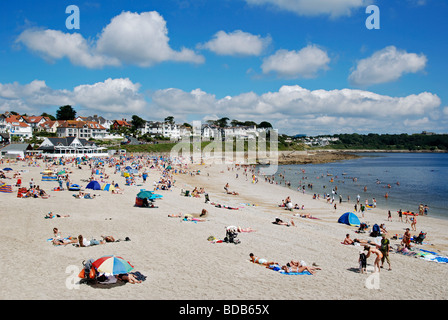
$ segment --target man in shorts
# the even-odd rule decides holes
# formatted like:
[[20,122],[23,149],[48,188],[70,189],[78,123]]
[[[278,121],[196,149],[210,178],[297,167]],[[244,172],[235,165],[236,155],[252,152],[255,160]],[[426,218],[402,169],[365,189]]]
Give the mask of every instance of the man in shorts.
[[388,264],[389,268],[389,270],[391,270],[391,266],[389,257],[390,245],[390,240],[386,238],[386,236],[383,232],[382,236],[380,250],[383,255],[381,259],[381,268],[383,268],[384,261],[386,260]]

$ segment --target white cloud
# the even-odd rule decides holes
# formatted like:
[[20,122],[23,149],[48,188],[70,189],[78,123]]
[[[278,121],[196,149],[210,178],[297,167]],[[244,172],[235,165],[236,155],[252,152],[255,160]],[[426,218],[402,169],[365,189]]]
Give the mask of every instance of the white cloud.
[[72,90],[58,90],[48,87],[44,81],[36,80],[28,84],[22,85],[17,83],[7,84],[0,84],[0,110],[7,111],[15,111],[20,113],[39,114],[52,108],[56,109],[63,105],[71,105],[77,110],[81,109],[82,113],[90,115],[94,113],[111,114],[133,114],[144,113],[148,104],[143,95],[139,91],[141,85],[132,83],[129,79],[120,79],[108,79],[103,82],[92,84],[79,85]]
[[326,70],[330,61],[327,53],[323,50],[314,45],[308,45],[308,46],[298,51],[290,51],[282,49],[279,50],[274,54],[264,59],[261,67],[264,74],[273,72],[282,77],[293,78],[301,77],[308,78],[315,77],[320,70]]
[[[157,90],[152,96],[152,110],[168,109],[171,113],[184,116],[190,113],[208,115],[226,116],[231,119],[261,121],[268,120],[282,132],[289,133],[296,133],[300,131],[310,134],[314,133],[361,132],[389,132],[393,130],[407,132],[412,128],[403,123],[407,118],[411,125],[417,120],[439,109],[441,102],[438,96],[428,92],[402,97],[394,97],[382,95],[367,91],[350,89],[334,90],[309,90],[297,86],[282,86],[277,92],[269,92],[259,95],[253,92],[249,92],[234,96],[229,96],[219,99],[214,96],[199,89],[188,92],[178,89]],[[435,122],[428,119],[428,125]]]
[[369,0],[246,0],[247,4],[260,5],[271,5],[279,9],[289,11],[301,16],[310,16],[327,15],[331,17],[347,16],[351,15],[351,11],[364,7],[364,8],[373,1]]
[[52,61],[68,57],[71,63],[89,68],[101,68],[105,66],[116,66],[126,63],[146,67],[166,61],[173,61],[197,63],[204,63],[204,57],[189,49],[183,48],[179,51],[173,50],[169,45],[168,33],[165,20],[158,12],[147,12],[139,13],[124,12],[113,18],[97,37],[97,41],[88,41],[80,33],[65,33],[55,30],[28,29],[21,33],[15,42],[23,44],[31,50]]
[[360,60],[349,77],[350,82],[356,85],[364,86],[395,81],[407,73],[415,73],[421,71],[425,68],[427,61],[426,56],[422,54],[408,53],[403,50],[399,50],[394,46],[389,46],[376,52],[370,57]]
[[140,84],[135,84],[127,78],[111,79],[109,78],[103,82],[99,82],[92,85],[81,85],[74,88],[73,95],[75,103],[91,111],[96,111],[114,113],[119,113],[125,111],[133,114],[143,112],[147,104],[143,95],[139,92]]
[[97,53],[83,36],[77,33],[70,34],[55,30],[27,29],[20,34],[16,41],[23,44],[31,50],[36,52],[48,61],[54,61],[59,59],[68,58],[72,64],[83,66],[90,68],[101,68],[107,65],[119,65],[119,61],[117,59],[105,56]]
[[[44,81],[36,80],[26,84],[12,83],[0,84],[0,110],[39,115],[43,112],[55,113],[59,106],[68,104],[73,106],[79,115],[99,114],[110,119],[130,118],[134,113],[146,120],[162,120],[169,115],[174,116],[176,121],[182,123],[193,115],[198,119],[202,119],[226,117],[243,121],[250,120],[258,122],[269,121],[282,133],[293,134],[299,133],[314,134],[386,132],[393,133],[445,130],[446,126],[443,122],[448,114],[448,107],[441,105],[441,100],[437,95],[427,92],[400,97],[386,96],[363,90],[346,89],[338,90],[311,90],[298,86],[283,86],[277,91],[263,93],[247,92],[232,96],[218,98],[213,94],[197,89],[188,92],[177,88],[168,88],[155,91],[150,96],[150,102],[146,99],[139,84],[125,78],[117,78],[91,84],[79,85],[72,89],[57,90],[47,86]],[[432,114],[444,114],[446,117],[433,117]]]
[[169,45],[168,31],[166,26],[166,22],[157,11],[139,13],[124,12],[112,19],[111,21],[102,31],[97,42],[97,50],[101,53],[118,59],[123,62],[143,66],[150,66],[154,64],[166,61],[177,61],[201,63],[205,60],[202,56],[195,54],[192,50],[183,48],[179,51],[173,50]]
[[446,116],[448,116],[448,106],[447,106],[443,108],[443,114]]
[[248,56],[252,55],[257,56],[261,54],[266,47],[270,44],[272,40],[270,36],[263,38],[259,35],[255,35],[239,30],[237,30],[231,33],[227,33],[224,31],[220,31],[215,34],[212,39],[204,44],[197,45],[199,49],[207,49],[220,55],[235,55]]

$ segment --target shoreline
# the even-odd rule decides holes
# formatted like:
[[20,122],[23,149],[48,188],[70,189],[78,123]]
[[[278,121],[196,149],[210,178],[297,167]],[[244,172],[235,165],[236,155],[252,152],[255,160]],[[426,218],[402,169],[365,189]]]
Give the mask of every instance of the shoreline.
[[[150,173],[146,183],[137,177],[135,185],[125,186],[125,179],[111,167],[105,167],[105,172],[124,189],[123,195],[100,190],[90,191],[98,196],[93,199],[75,199],[72,191],[52,191],[57,182],[41,181],[41,173],[45,168],[40,160],[35,164],[22,162],[3,165],[22,172],[22,184],[26,186],[32,177],[51,196],[47,199],[17,198],[17,187],[12,194],[0,193],[3,209],[0,213],[0,246],[3,257],[0,273],[4,279],[0,299],[60,299],[83,300],[108,299],[191,300],[296,300],[342,299],[351,300],[415,299],[416,290],[420,299],[446,299],[446,265],[391,253],[392,271],[382,270],[380,274],[380,290],[366,288],[366,280],[373,273],[361,274],[357,271],[359,246],[348,246],[340,244],[348,232],[352,238],[371,239],[367,234],[354,233],[357,228],[337,223],[337,219],[343,212],[352,210],[350,205],[341,204],[336,211],[323,200],[313,200],[311,194],[301,194],[277,185],[267,184],[261,176],[258,183],[253,183],[250,172],[246,177],[243,167],[225,164],[189,164],[185,173],[174,175],[175,185],[171,190],[155,191],[164,197],[156,202],[157,208],[151,209],[134,207],[136,194],[142,189],[152,190],[153,182],[160,179],[163,168],[145,166]],[[114,254],[129,260],[136,270],[147,276],[147,280],[140,284],[127,284],[106,290],[85,285],[70,289],[66,285],[74,282],[79,270],[82,260]],[[314,261],[323,269],[312,276],[286,276],[249,262],[250,252],[258,256],[284,263],[291,260],[303,260],[310,266]],[[82,234],[88,238],[110,235],[123,239],[128,236],[131,240],[83,248],[71,246],[55,246],[45,240],[52,236],[52,227],[58,227],[63,236]],[[428,233],[427,243],[420,247],[448,255],[448,222],[436,220],[430,217],[421,217],[418,224]],[[385,222],[390,234],[402,234],[409,225],[398,221],[393,215],[393,222],[386,222],[384,211],[377,208],[367,212],[366,217],[372,224]],[[212,243],[206,239],[211,236],[222,239],[228,225],[253,228],[255,232],[238,234],[241,244]],[[72,164],[54,166],[54,170],[68,168],[71,180],[85,188],[84,180],[90,176],[89,166],[82,165],[80,170]],[[195,187],[204,187],[212,202],[237,208],[232,210],[206,203],[202,194],[198,198],[181,196],[182,189],[191,191]],[[200,213],[203,208],[209,211],[205,222],[194,223],[167,216],[171,214]],[[304,205],[305,209],[289,211],[277,206],[289,195],[293,203]],[[293,220],[295,225],[290,227],[272,224],[276,216],[288,221]],[[43,217],[50,211],[71,216],[66,218],[47,219]],[[227,195],[223,188],[227,182],[231,191],[237,191],[238,195]],[[295,214],[309,214],[318,219],[303,218]],[[373,267],[373,257],[368,260],[368,268]],[[122,168],[132,163],[132,159],[122,164]],[[16,179],[3,179],[10,185]],[[14,277],[7,276],[14,269]],[[394,246],[400,241],[392,241]]]

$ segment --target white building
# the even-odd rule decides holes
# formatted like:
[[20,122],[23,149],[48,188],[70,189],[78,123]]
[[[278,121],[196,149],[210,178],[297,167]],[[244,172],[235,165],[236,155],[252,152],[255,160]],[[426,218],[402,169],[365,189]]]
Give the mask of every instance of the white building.
[[59,125],[59,121],[55,120],[55,121],[50,120],[40,124],[38,131],[43,131],[51,133],[55,133],[57,132],[57,128]]
[[22,116],[20,120],[26,123],[31,127],[33,131],[39,131],[40,129],[41,124],[51,120],[49,117],[39,116]]
[[38,149],[44,155],[54,157],[80,157],[84,156],[93,157],[99,157],[108,156],[107,148],[102,147],[98,147],[95,143],[87,141],[88,140],[84,139],[73,137],[58,138],[50,137],[46,137]]
[[201,133],[202,139],[207,140],[212,140],[210,139],[216,140],[221,139],[222,135],[222,131],[219,127],[207,124],[203,124],[201,127]]
[[185,127],[182,127],[178,124],[173,124],[166,122],[150,121],[146,121],[143,127],[139,128],[140,134],[148,134],[152,137],[163,136],[161,137],[169,138],[172,140],[178,140],[184,135],[189,135],[189,129]]
[[32,127],[23,121],[20,121],[18,117],[11,116],[5,119],[4,120],[4,128],[5,132],[3,133],[9,133],[11,137],[18,137],[22,139],[27,139],[32,137]]
[[106,128],[102,126],[98,123],[91,121],[84,121],[69,120],[65,121],[61,121],[57,129],[57,137],[75,137],[87,139],[93,138],[94,139],[102,139],[106,136],[107,132]]

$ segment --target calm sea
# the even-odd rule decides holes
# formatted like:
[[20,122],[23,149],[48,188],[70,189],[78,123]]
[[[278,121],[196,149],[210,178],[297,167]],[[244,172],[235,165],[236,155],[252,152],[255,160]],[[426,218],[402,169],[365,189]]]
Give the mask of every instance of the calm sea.
[[[304,186],[307,194],[320,194],[321,198],[324,193],[332,194],[332,190],[337,188],[335,200],[339,202],[339,194],[345,203],[350,195],[350,203],[355,204],[357,195],[360,195],[361,203],[365,203],[366,198],[370,204],[375,197],[377,203],[377,207],[385,210],[385,216],[390,209],[394,218],[398,209],[417,212],[419,204],[428,205],[428,216],[448,219],[448,153],[360,153],[362,158],[331,163],[323,164],[291,165],[280,165],[276,175],[275,180],[284,185],[284,181],[289,181],[291,189],[295,190]],[[308,184],[312,184],[313,188],[309,188]]]

